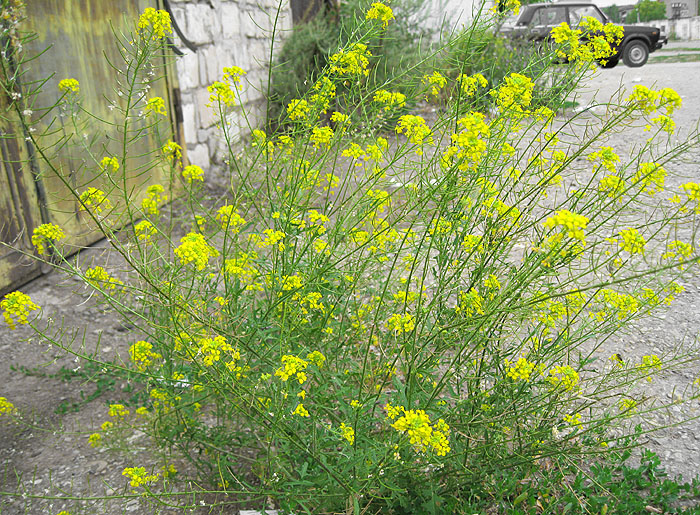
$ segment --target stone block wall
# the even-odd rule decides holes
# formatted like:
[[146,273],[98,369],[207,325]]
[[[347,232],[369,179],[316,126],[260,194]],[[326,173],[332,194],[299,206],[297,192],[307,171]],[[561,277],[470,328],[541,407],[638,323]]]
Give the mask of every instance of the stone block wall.
[[[274,23],[279,10],[275,48],[279,48],[281,39],[291,28],[291,11],[288,0],[282,0],[281,7],[277,0],[171,0],[173,15],[182,32],[197,48],[196,52],[189,51],[175,36],[175,45],[186,54],[177,58],[176,65],[181,95],[185,137],[189,161],[208,171],[222,163],[225,154],[219,131],[215,126],[215,118],[213,110],[205,105],[210,101],[207,87],[221,78],[223,68],[229,66],[239,66],[247,72],[242,81],[243,107],[246,111],[251,128],[256,128],[261,122],[264,109],[264,92],[266,88],[268,68]],[[229,121],[238,130],[237,137],[241,137],[249,133],[239,107]]]

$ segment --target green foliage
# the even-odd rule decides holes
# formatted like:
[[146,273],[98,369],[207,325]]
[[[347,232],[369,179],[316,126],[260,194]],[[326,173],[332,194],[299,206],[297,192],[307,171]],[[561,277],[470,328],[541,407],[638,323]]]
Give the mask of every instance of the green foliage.
[[[522,39],[508,39],[494,33],[493,29],[488,23],[476,24],[464,30],[445,51],[444,59],[447,75],[455,79],[461,74],[473,75],[480,72],[491,86],[498,84],[515,69],[527,69],[530,76],[536,77],[538,81],[533,100],[535,105],[553,107],[561,104],[577,79],[579,73],[574,67],[556,66],[556,57],[547,43],[536,43]],[[489,97],[480,97],[480,109],[494,100]],[[555,69],[557,73],[547,73]]]
[[[628,433],[634,416],[666,408],[650,401],[645,382],[681,363],[698,363],[696,348],[628,363],[603,351],[603,343],[640,319],[659,311],[684,290],[677,280],[698,262],[695,215],[700,214],[700,184],[666,187],[673,161],[696,141],[674,143],[672,114],[682,103],[675,91],[637,86],[631,95],[607,106],[607,119],[581,127],[579,117],[556,119],[554,113],[596,60],[611,50],[603,40],[587,53],[577,38],[538,53],[515,50],[488,35],[488,27],[477,23],[424,62],[439,63],[427,73],[399,72],[381,64],[390,8],[378,3],[353,18],[343,46],[329,51],[325,65],[280,115],[286,133],[271,135],[251,126],[253,143],[240,152],[227,120],[240,103],[241,68],[229,67],[209,93],[227,151],[231,188],[213,207],[202,203],[203,170],[185,164],[167,135],[167,124],[148,95],[151,79],[167,42],[147,31],[124,38],[116,102],[122,117],[117,150],[91,149],[89,139],[66,136],[56,150],[83,144],[99,177],[109,167],[107,191],[64,183],[85,214],[85,224],[103,233],[127,270],[85,269],[70,258],[59,227],[46,227],[32,236],[58,269],[79,278],[131,325],[128,358],[107,364],[71,345],[64,331],[50,331],[33,317],[40,308],[22,293],[3,300],[4,315],[14,324],[30,324],[46,343],[130,378],[140,407],[111,404],[99,431],[90,435],[89,444],[124,447],[129,434],[139,430],[165,465],[176,459],[189,464],[178,481],[138,463],[123,470],[131,486],[149,501],[187,502],[205,493],[260,503],[269,499],[286,512],[470,513],[495,507],[514,513],[537,510],[537,503],[579,509],[561,483],[581,461],[606,449],[626,449]],[[136,203],[123,178],[133,139],[152,132],[162,137],[142,172],[143,178],[164,167],[167,184],[149,184],[145,201]],[[620,156],[605,141],[612,130],[643,133],[646,145]],[[164,192],[182,191],[182,214],[176,221],[161,212]],[[75,115],[81,108],[78,84],[59,101],[60,108]],[[645,471],[622,486],[624,494],[658,470],[651,458]],[[681,491],[663,482],[654,499],[663,503]],[[45,134],[26,132],[36,148],[43,148]],[[316,41],[317,57],[306,70],[321,66],[322,46]],[[617,470],[590,469],[611,480]],[[506,65],[487,62],[494,57],[512,57]],[[552,68],[559,57],[573,61],[569,66]],[[698,398],[689,383],[685,399]],[[584,493],[589,485],[582,479],[575,488]]]
[[654,0],[640,0],[636,7],[639,13],[639,21],[644,22],[658,20],[666,19],[666,3]]
[[[276,129],[287,106],[292,99],[300,97],[319,77],[328,63],[328,58],[335,49],[344,47],[353,38],[364,19],[364,13],[371,3],[366,0],[353,0],[346,2],[341,2],[337,10],[320,12],[312,21],[298,25],[285,40],[272,72],[272,77],[268,102],[268,126],[271,131]],[[365,42],[374,56],[367,83],[368,87],[378,87],[395,77],[404,75],[404,79],[397,84],[401,93],[407,93],[415,89],[423,70],[421,51],[422,39],[430,37],[430,32],[421,28],[415,20],[423,5],[423,0],[399,0],[392,5],[397,17],[385,30]],[[360,99],[353,99],[347,101],[353,103]]]
[[640,0],[632,11],[629,12],[625,19],[626,23],[646,22],[666,19],[666,3],[654,0]]
[[615,4],[611,5],[602,9],[605,15],[609,18],[611,22],[616,23],[621,23],[621,18],[618,6]]

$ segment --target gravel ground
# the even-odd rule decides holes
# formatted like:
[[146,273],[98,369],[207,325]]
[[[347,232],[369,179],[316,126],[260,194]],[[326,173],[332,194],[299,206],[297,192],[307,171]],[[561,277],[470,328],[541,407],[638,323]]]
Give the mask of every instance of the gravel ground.
[[[12,333],[3,323],[0,327],[0,395],[8,398],[22,411],[26,424],[22,426],[0,423],[0,492],[25,491],[25,497],[0,496],[0,513],[12,515],[23,513],[56,513],[62,509],[70,509],[72,513],[130,513],[134,514],[175,513],[166,507],[143,506],[137,498],[90,502],[78,511],[75,501],[36,499],[32,495],[113,495],[128,494],[121,472],[125,467],[152,464],[139,449],[139,435],[128,442],[128,452],[118,454],[89,447],[85,438],[106,419],[105,401],[115,402],[127,395],[118,384],[97,400],[82,403],[78,412],[55,413],[57,405],[78,402],[96,388],[76,378],[69,382],[45,376],[62,368],[77,369],[81,364],[38,341],[23,342],[31,333],[22,327]],[[52,273],[22,288],[44,309],[44,316],[65,327],[78,330],[76,341],[98,350],[103,356],[125,355],[128,347],[127,330],[113,314],[104,311],[77,281]],[[620,65],[613,70],[598,70],[575,99],[578,103],[576,110],[598,115],[606,113],[604,103],[639,84],[677,89],[685,104],[677,114],[678,138],[689,134],[700,121],[700,63],[660,63],[633,70]],[[666,313],[633,328],[621,339],[607,343],[610,349],[633,359],[649,353],[668,354],[679,341],[693,342],[700,331],[700,278],[696,274],[684,283],[686,290]],[[645,437],[646,445],[659,454],[670,473],[690,478],[700,472],[700,420],[696,419],[679,426],[665,428]],[[697,376],[698,370],[675,370],[667,372],[649,387],[651,393],[661,400],[677,399]],[[648,423],[660,427],[700,415],[700,406],[696,402],[675,405],[648,418]],[[673,168],[685,178],[677,182],[700,179],[700,150],[696,148]],[[644,141],[638,134],[619,133],[611,136],[607,143],[620,150],[628,150]],[[98,245],[80,255],[83,261],[109,259]],[[32,375],[16,370],[17,365],[37,370]]]

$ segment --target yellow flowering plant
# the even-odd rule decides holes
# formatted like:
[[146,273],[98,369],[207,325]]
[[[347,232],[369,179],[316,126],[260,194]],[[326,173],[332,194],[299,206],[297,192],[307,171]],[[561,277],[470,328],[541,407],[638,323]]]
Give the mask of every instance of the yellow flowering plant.
[[[226,151],[230,188],[209,205],[194,193],[216,172],[183,163],[182,147],[161,133],[149,157],[169,171],[168,183],[149,185],[144,199],[135,199],[122,179],[130,148],[101,162],[113,189],[72,188],[73,196],[125,263],[117,273],[97,264],[84,272],[58,252],[56,267],[85,280],[132,326],[121,359],[113,361],[66,346],[61,333],[47,330],[30,316],[41,309],[21,292],[9,293],[0,303],[7,325],[29,324],[47,342],[93,363],[133,387],[133,398],[106,406],[101,424],[85,433],[83,445],[108,447],[134,430],[164,461],[163,473],[147,465],[124,468],[124,486],[147,500],[195,507],[188,499],[206,494],[269,500],[288,512],[380,512],[435,503],[443,513],[484,511],[491,487],[482,480],[510,469],[531,479],[542,473],[542,457],[578,459],[598,453],[602,441],[615,446],[614,426],[653,409],[638,388],[674,363],[698,363],[691,351],[674,356],[647,355],[637,366],[610,362],[604,341],[682,295],[683,276],[698,259],[693,222],[700,205],[699,184],[675,185],[673,160],[689,143],[662,142],[665,154],[648,145],[628,153],[606,142],[611,124],[644,132],[638,120],[657,115],[671,116],[681,103],[669,90],[636,90],[619,105],[608,105],[610,118],[580,137],[576,119],[556,114],[538,100],[537,85],[547,78],[524,65],[492,83],[468,63],[440,65],[439,54],[408,89],[400,76],[377,88],[368,79],[382,56],[369,45],[399,13],[376,1],[359,17],[360,29],[328,53],[327,66],[289,101],[277,124],[248,128],[253,142],[241,143],[228,117],[245,71],[226,67],[210,98]],[[168,33],[168,19],[148,8],[138,23],[140,57],[152,55]],[[32,241],[40,254],[53,250],[64,235],[59,226],[37,228]],[[415,108],[427,92],[444,103],[435,113]],[[168,199],[182,208],[160,217],[160,209]],[[116,238],[110,220],[129,221]],[[173,200],[176,182],[186,182],[185,194]],[[168,474],[171,459],[186,465]],[[166,490],[174,483],[189,495]],[[661,207],[647,210],[652,195]],[[566,72],[581,78],[583,67]],[[580,50],[578,59],[596,58]]]

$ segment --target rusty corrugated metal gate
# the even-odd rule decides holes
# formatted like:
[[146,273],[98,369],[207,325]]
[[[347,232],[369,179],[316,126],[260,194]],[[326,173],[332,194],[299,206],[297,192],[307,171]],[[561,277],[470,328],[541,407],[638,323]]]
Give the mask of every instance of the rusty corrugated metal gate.
[[[32,254],[31,235],[34,228],[42,223],[56,223],[68,235],[65,241],[75,251],[100,239],[101,235],[85,223],[86,214],[79,211],[79,204],[66,186],[64,180],[81,192],[89,186],[108,190],[108,178],[94,167],[95,157],[89,155],[91,147],[99,157],[109,154],[119,155],[120,138],[115,127],[99,122],[99,132],[78,134],[69,117],[56,117],[54,129],[61,135],[70,134],[72,139],[83,138],[90,144],[67,146],[53,162],[56,173],[47,167],[22,135],[19,121],[5,109],[6,120],[0,121],[2,164],[0,170],[0,240],[7,245],[0,246],[0,294],[10,290],[41,273],[40,263],[23,253]],[[153,1],[123,0],[33,0],[27,3],[27,18],[21,29],[36,32],[37,38],[23,49],[27,55],[43,53],[26,67],[22,82],[28,84],[49,78],[36,99],[36,105],[52,106],[61,95],[56,86],[62,78],[74,78],[79,81],[81,102],[86,111],[105,122],[118,122],[118,110],[110,108],[106,99],[114,97],[115,73],[110,63],[120,63],[120,50],[115,35],[132,31],[140,14],[146,6],[162,7]],[[166,170],[148,167],[149,153],[158,147],[155,136],[150,134],[130,147],[131,160],[127,162],[127,187],[134,201],[139,201],[148,185],[164,181]],[[184,147],[177,81],[172,63],[166,67],[166,73],[155,82],[151,96],[158,95],[166,99],[169,115],[168,130],[172,138]],[[53,113],[37,126],[38,134],[57,113]],[[8,105],[8,98],[0,98],[0,109]]]

